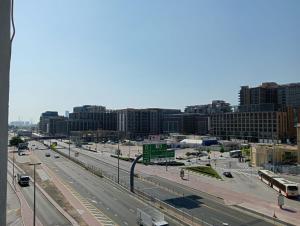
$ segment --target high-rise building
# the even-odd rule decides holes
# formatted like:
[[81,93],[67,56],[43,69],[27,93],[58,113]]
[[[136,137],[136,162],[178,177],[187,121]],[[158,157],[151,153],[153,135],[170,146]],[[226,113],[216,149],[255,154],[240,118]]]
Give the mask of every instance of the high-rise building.
[[39,132],[42,133],[47,133],[47,126],[49,122],[50,117],[51,118],[54,118],[59,117],[57,111],[47,111],[43,113],[42,113],[40,117],[39,126]]
[[67,118],[63,116],[59,116],[57,111],[48,111],[43,113],[42,112],[39,123],[39,132],[45,134],[53,136],[56,135],[66,135],[67,133],[68,126],[67,123]]
[[294,108],[300,108],[300,83],[291,83],[289,84],[284,84],[279,86],[278,89],[278,104],[282,105],[283,106],[288,106]]
[[279,85],[278,84],[273,82],[268,82],[270,83],[263,83],[260,86],[251,88],[248,86],[242,86],[239,93],[239,111],[243,112],[268,111],[277,111],[280,107],[278,103],[278,89]]

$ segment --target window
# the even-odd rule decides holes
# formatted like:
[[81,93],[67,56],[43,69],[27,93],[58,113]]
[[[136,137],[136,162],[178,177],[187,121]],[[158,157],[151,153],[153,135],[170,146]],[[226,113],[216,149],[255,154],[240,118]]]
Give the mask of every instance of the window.
[[298,191],[298,187],[296,186],[288,186],[288,190],[291,191]]

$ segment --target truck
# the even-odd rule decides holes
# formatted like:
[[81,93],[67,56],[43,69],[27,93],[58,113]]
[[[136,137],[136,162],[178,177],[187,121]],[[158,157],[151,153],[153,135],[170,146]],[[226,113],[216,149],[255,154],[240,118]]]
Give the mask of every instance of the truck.
[[30,179],[28,175],[21,174],[17,174],[17,178],[18,182],[20,185],[21,186],[29,186]]
[[137,208],[137,221],[138,225],[143,226],[166,226],[170,225],[166,222],[164,218],[164,214],[155,209],[151,207],[146,207],[148,208],[141,209]]

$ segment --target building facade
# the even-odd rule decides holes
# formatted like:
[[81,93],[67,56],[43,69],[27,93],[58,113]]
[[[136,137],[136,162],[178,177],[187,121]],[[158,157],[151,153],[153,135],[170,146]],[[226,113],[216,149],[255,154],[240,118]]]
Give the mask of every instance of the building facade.
[[222,100],[213,100],[211,104],[201,105],[197,105],[187,106],[185,109],[185,113],[195,113],[204,115],[208,115],[215,114],[231,112],[231,108],[230,104]]
[[300,83],[292,83],[288,84],[280,85],[278,89],[278,102],[280,105],[287,106],[294,108],[300,108]]
[[178,114],[171,114],[165,115],[163,122],[163,133],[166,134],[175,133],[186,134],[186,135],[190,134],[205,135],[209,133],[210,127],[210,118],[211,117],[200,114],[186,113],[182,113]]
[[251,141],[264,141],[269,142],[275,140],[284,142],[287,138],[287,112],[277,112],[237,112],[221,114],[213,115],[211,117],[211,131],[212,135],[220,137],[224,139],[229,139],[233,138],[244,139]]
[[127,138],[142,138],[146,137],[150,135],[157,135],[163,133],[163,128],[164,118],[168,115],[179,113],[182,111],[175,109],[161,109],[157,108],[139,109],[133,109],[127,108],[129,109],[118,110],[117,117],[117,130],[123,132]]
[[296,146],[284,145],[274,145],[258,144],[254,144],[256,145],[252,145],[251,156],[251,163],[253,166],[262,167],[266,165],[264,164],[277,165],[288,165],[293,164],[300,163],[299,159],[297,158],[298,152],[298,150]]
[[43,113],[42,113],[40,117],[39,124],[39,132],[42,133],[46,134],[47,133],[48,123],[49,125],[49,120],[50,118],[54,118],[59,117],[58,112],[54,111],[47,111]]
[[298,153],[298,163],[300,163],[300,124],[298,124],[297,127],[297,139]]
[[278,84],[273,82],[268,82],[270,83],[263,83],[260,86],[251,88],[248,86],[242,86],[240,90],[239,95],[240,106],[249,105],[270,104],[277,104],[277,98]]
[[68,130],[71,131],[86,131],[107,130],[112,130],[116,131],[117,129],[117,113],[116,111],[112,111],[106,110],[106,108],[102,106],[98,106],[84,105],[86,106],[78,107],[74,107],[73,111],[74,112],[69,114],[68,125]]

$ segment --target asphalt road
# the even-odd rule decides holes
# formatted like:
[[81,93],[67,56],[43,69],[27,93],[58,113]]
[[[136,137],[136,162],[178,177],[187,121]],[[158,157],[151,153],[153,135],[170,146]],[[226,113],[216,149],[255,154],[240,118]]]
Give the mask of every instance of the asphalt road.
[[[72,225],[46,198],[37,188],[36,190],[36,215],[43,225],[56,226],[61,226]],[[25,198],[31,209],[33,209],[33,193],[34,195],[33,189],[34,187],[32,182],[31,181],[30,186],[26,187],[20,187],[17,182],[16,184],[17,188],[21,191]],[[8,161],[8,169],[9,175],[11,178],[12,174],[12,165],[13,164]],[[19,172],[18,171],[15,167],[15,174]]]
[[[214,197],[202,192],[195,191],[189,188],[167,180],[157,177],[150,177],[146,175],[142,175],[145,177],[160,184],[160,186],[135,178],[135,183],[136,189],[140,190],[149,195],[167,203],[178,209],[185,212],[202,221],[208,223],[208,225],[221,225],[226,223],[232,226],[248,225],[263,226],[274,225],[259,218],[257,218],[233,209],[223,204],[222,200],[219,200]],[[106,175],[116,179],[117,171],[116,166],[106,163],[106,159],[101,160],[101,155],[94,154],[83,150],[75,149],[72,146],[71,151],[71,156],[74,156],[74,150],[78,150],[83,154],[79,154],[78,159],[83,162],[100,168],[104,171]],[[129,186],[129,168],[128,167],[120,170],[120,181],[128,186]],[[69,149],[58,149],[67,154]],[[174,193],[165,188],[175,191]],[[121,164],[122,169],[125,166]]]
[[[110,183],[106,179],[102,179],[96,176],[74,163],[62,157],[54,159],[54,152],[49,150],[35,150],[35,155],[36,153],[44,165],[45,164],[66,183],[67,183],[87,201],[99,209],[110,219],[118,225],[131,226],[136,225],[136,208],[146,208],[145,204],[129,194],[128,193],[116,188]],[[167,218],[167,219],[171,226],[181,225]],[[51,157],[45,157],[45,152],[51,152]]]

